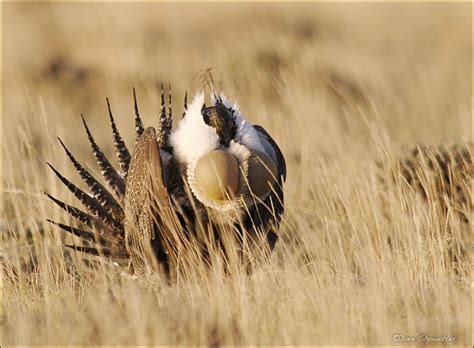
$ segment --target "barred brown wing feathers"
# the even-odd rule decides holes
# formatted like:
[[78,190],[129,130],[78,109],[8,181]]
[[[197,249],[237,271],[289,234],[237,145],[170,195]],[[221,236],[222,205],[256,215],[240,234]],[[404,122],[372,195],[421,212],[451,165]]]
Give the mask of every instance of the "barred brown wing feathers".
[[[49,220],[48,221],[65,231],[79,237],[90,245],[82,246],[71,246],[75,250],[90,254],[107,256],[115,260],[128,259],[128,253],[125,246],[124,215],[122,204],[122,197],[125,191],[125,185],[123,179],[112,166],[96,143],[83,117],[82,118],[87,135],[95,157],[105,180],[115,192],[115,196],[110,192],[80,164],[59,138],[59,140],[68,157],[83,180],[87,185],[91,194],[80,189],[58,172],[55,168],[48,164],[55,174],[87,209],[88,214],[46,193],[48,197],[84,226],[81,227],[72,226]],[[107,99],[109,112],[118,160],[125,175],[128,168],[129,156],[125,144],[118,131]]]
[[142,211],[144,211],[147,202],[146,195],[146,164],[147,158],[145,150],[150,137],[149,132],[144,132],[138,140],[130,162],[126,183],[125,198],[124,204],[125,208],[125,220],[124,220],[126,240],[126,246],[136,271],[141,272],[144,267],[144,261],[141,256],[142,255],[143,243],[151,238],[152,232],[150,228],[144,224]]
[[150,127],[145,130],[138,141],[130,163],[126,184],[125,201],[125,219],[126,245],[129,252],[135,273],[142,273],[147,265],[156,263],[155,256],[157,251],[153,250],[151,241],[156,238],[160,239],[160,236],[155,234],[157,220],[155,215],[155,211],[152,207],[152,198],[166,206],[169,201],[167,191],[163,179],[163,171],[159,147],[157,140],[155,129]]
[[[107,103],[116,153],[120,165],[121,173],[117,172],[96,142],[83,117],[84,127],[95,158],[107,185],[103,185],[79,163],[60,140],[64,150],[91,193],[83,191],[59,173],[55,168],[51,167],[55,174],[87,209],[83,211],[48,195],[54,202],[79,222],[78,226],[49,221],[63,230],[82,239],[85,244],[80,246],[68,245],[72,249],[89,254],[109,257],[113,259],[124,259],[131,263],[134,273],[142,273],[147,269],[156,270],[156,266],[163,266],[169,275],[169,265],[178,263],[178,254],[194,229],[196,215],[208,219],[207,212],[199,202],[194,202],[186,188],[186,181],[183,177],[184,167],[173,155],[168,139],[172,129],[171,91],[168,87],[168,109],[162,86],[160,117],[159,124],[156,130],[152,127],[144,129],[138,108],[135,88],[133,91],[136,139],[135,148],[131,156],[117,128],[108,99]],[[234,226],[241,231],[259,231],[264,233],[272,250],[277,238],[276,231],[280,223],[284,208],[283,183],[286,177],[286,167],[285,160],[278,146],[268,133],[261,126],[253,126],[265,144],[265,149],[276,164],[277,176],[271,192],[263,201],[258,201],[245,218],[244,226]],[[185,109],[187,109],[187,96],[185,96]]]

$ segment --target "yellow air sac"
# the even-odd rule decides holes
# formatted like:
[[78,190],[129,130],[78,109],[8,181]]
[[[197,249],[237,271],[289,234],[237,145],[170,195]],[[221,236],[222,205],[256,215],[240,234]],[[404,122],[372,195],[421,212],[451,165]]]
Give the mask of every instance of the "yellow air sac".
[[276,165],[269,155],[258,151],[251,151],[251,156],[249,160],[248,176],[248,180],[250,188],[253,194],[260,198],[266,197],[270,192],[275,182],[276,177],[277,173]]
[[222,201],[230,199],[237,194],[239,187],[239,179],[240,175],[239,168],[239,164],[235,156],[225,151],[219,150],[215,150],[206,154],[197,161],[195,172],[196,182],[199,187],[207,197],[215,201]]

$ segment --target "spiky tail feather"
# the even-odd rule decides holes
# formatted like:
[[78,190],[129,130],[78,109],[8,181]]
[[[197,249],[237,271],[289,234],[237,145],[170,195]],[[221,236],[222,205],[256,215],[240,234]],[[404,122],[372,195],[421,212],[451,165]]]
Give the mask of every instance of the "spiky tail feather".
[[[114,260],[130,259],[130,255],[126,247],[124,222],[125,218],[124,206],[127,176],[129,171],[131,157],[126,145],[117,128],[111,109],[110,102],[106,99],[116,154],[122,173],[117,172],[95,141],[85,120],[82,115],[83,124],[96,161],[101,171],[103,178],[113,192],[108,191],[102,184],[85,169],[64,144],[62,140],[58,139],[67,156],[82,179],[90,190],[90,194],[80,189],[65,177],[49,163],[47,164],[60,180],[86,208],[87,213],[60,200],[45,192],[48,197],[78,222],[80,226],[73,226],[50,220],[46,220],[59,228],[80,238],[85,244],[81,246],[71,245],[66,246],[80,252],[93,255],[104,256]],[[133,87],[133,97],[135,116],[135,126],[137,140],[141,138],[144,132],[143,124],[139,113],[136,93]],[[161,121],[170,122],[166,117]]]

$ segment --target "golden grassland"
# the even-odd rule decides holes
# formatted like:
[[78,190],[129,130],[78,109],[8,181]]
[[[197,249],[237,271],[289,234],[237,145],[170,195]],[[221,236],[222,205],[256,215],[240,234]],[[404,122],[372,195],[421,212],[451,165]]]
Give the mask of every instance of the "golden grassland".
[[[456,345],[471,345],[471,286],[469,257],[459,258],[455,269],[450,262],[450,246],[459,254],[459,245],[470,238],[469,227],[457,214],[446,214],[425,202],[418,194],[391,182],[383,193],[376,177],[389,175],[376,164],[389,163],[417,144],[441,145],[471,140],[471,4],[117,4],[17,4],[3,4],[3,99],[2,256],[3,344],[8,345],[346,345],[394,345],[393,334],[454,336]],[[159,82],[172,83],[175,118],[179,118],[185,88],[192,92],[198,87],[198,72],[211,67],[216,84],[239,103],[251,122],[263,125],[279,144],[287,160],[286,207],[278,244],[270,260],[250,273],[238,267],[225,274],[219,267],[187,269],[171,284],[158,274],[135,279],[121,275],[121,270],[106,263],[87,266],[88,258],[66,251],[62,245],[73,240],[44,221],[48,218],[68,223],[69,217],[42,194],[47,191],[77,205],[70,193],[47,171],[46,160],[78,184],[80,180],[55,139],[59,135],[80,161],[98,176],[79,116],[83,112],[93,133],[110,159],[114,153],[104,97],[109,96],[119,128],[130,147],[134,141],[131,87],[136,86],[142,114],[147,125],[157,125]]]

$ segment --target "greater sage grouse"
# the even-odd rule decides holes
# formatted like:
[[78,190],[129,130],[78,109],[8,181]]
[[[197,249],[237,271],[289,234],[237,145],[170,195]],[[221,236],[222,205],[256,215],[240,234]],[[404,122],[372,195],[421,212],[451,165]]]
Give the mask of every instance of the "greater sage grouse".
[[[161,98],[161,109],[158,128],[144,128],[138,109],[136,94],[133,89],[135,116],[136,140],[134,151],[131,155],[117,128],[108,99],[107,104],[120,172],[115,169],[99,147],[83,118],[86,133],[102,175],[110,190],[106,188],[79,163],[59,138],[60,143],[77,171],[89,188],[90,193],[83,191],[48,164],[57,176],[86,208],[87,212],[71,206],[48,194],[50,198],[80,223],[72,226],[48,220],[62,229],[80,237],[85,242],[81,245],[66,245],[78,251],[107,257],[117,262],[128,263],[135,274],[162,266],[169,271],[170,264],[186,251],[184,241],[194,240],[199,227],[220,246],[224,238],[223,234],[232,234],[239,246],[245,240],[263,240],[266,249],[272,251],[277,239],[277,230],[284,210],[283,183],[286,177],[286,167],[284,158],[277,144],[263,127],[250,124],[236,105],[221,94],[210,93],[210,105],[206,106],[204,93],[198,93],[188,107],[185,95],[183,118],[174,130],[172,124],[171,94],[167,108],[162,87]],[[209,252],[203,242],[203,253]]]
[[[474,174],[474,168],[472,158],[473,142],[459,142],[451,145],[419,145],[401,155],[384,162],[377,163],[382,170],[378,178],[385,216],[393,221],[393,208],[397,209],[398,203],[402,203],[401,207],[408,211],[412,208],[413,200],[424,203],[425,210],[424,217],[429,219],[433,222],[431,228],[420,228],[420,237],[436,233],[441,241],[435,248],[441,248],[442,253],[436,253],[436,257],[442,259],[444,264],[453,270],[457,274],[467,274],[471,268],[469,250],[473,251],[471,240],[471,227],[473,203],[472,198],[472,181]],[[394,233],[388,240],[389,247],[397,245],[398,234]],[[412,214],[420,214],[415,209]],[[422,219],[415,215],[417,220]],[[399,222],[395,222],[399,225],[404,226]]]

